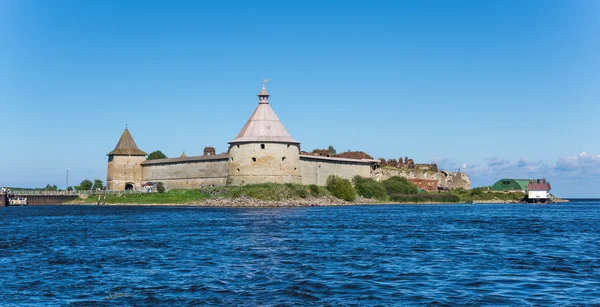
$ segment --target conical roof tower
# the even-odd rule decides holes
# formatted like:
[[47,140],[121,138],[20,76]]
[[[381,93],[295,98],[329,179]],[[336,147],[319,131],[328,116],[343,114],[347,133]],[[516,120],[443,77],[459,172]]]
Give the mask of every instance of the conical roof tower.
[[268,100],[270,95],[267,93],[264,83],[261,90],[257,96],[259,97],[259,103],[257,107],[235,139],[228,144],[237,143],[264,142],[275,142],[299,144],[299,142],[292,138],[271,107]]
[[255,184],[268,182],[281,183],[302,183],[300,168],[300,143],[291,137],[269,104],[269,97],[264,84],[258,96],[258,105],[236,138],[230,142],[229,152],[228,175],[227,183],[231,185],[238,185]]
[[136,144],[127,127],[123,133],[118,142],[116,146],[112,151],[107,154],[108,156],[115,155],[143,156],[147,155],[147,153],[139,149]]

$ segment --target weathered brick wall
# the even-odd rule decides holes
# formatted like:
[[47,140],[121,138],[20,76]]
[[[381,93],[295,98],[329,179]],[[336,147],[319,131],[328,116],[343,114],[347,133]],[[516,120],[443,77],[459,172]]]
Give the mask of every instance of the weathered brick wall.
[[302,183],[301,177],[299,157],[299,149],[297,144],[275,143],[249,143],[235,144],[230,147],[229,154],[229,176],[227,184],[232,185],[243,185],[270,182],[277,183]]
[[218,160],[196,161],[183,161],[171,163],[143,165],[143,182],[163,182],[166,189],[176,189],[199,188],[203,185],[208,186],[212,184],[216,186],[225,186],[228,173],[228,164],[227,159],[220,159]]
[[142,174],[141,163],[146,160],[146,156],[124,156],[116,155],[109,158],[107,170],[107,177],[106,181],[108,190],[125,190],[125,186],[128,182],[134,185],[134,189],[139,190],[141,189]]
[[322,186],[324,185],[328,176],[333,175],[348,179],[352,179],[356,174],[367,178],[371,176],[371,164],[365,163],[326,160],[320,159],[315,159],[300,157],[300,164],[302,175],[302,183],[306,185],[310,184],[314,184]]

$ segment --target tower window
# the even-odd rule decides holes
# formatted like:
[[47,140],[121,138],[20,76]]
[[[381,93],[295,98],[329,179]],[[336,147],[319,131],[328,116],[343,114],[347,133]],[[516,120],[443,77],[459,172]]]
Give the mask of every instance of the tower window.
[[285,161],[286,157],[282,157],[282,162]]
[[256,158],[254,157],[252,157],[252,161],[255,162],[256,162]]
[[234,161],[234,159],[235,158],[231,157],[231,161]]
[[238,143],[237,146],[238,150],[240,147],[240,145]]
[[265,144],[261,144],[261,149],[265,149]]
[[237,172],[240,172],[240,170],[241,169],[237,168]]

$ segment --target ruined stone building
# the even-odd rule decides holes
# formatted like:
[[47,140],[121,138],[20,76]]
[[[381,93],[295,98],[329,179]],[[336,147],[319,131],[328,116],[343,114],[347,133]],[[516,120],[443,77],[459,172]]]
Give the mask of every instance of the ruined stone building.
[[[320,156],[300,152],[300,143],[290,135],[271,107],[264,84],[258,96],[258,105],[237,136],[229,144],[228,153],[216,154],[214,147],[206,147],[202,156],[187,156],[184,152],[180,157],[154,160],[146,160],[146,153],[138,148],[127,127],[123,133],[114,150],[108,153],[107,188],[111,190],[139,190],[146,182],[162,182],[167,189],[186,188],[197,188],[205,186],[243,185],[268,182],[324,185],[328,176],[335,175],[349,179],[357,175],[380,179],[387,176],[378,171],[381,160]],[[442,179],[439,184],[445,184]]]

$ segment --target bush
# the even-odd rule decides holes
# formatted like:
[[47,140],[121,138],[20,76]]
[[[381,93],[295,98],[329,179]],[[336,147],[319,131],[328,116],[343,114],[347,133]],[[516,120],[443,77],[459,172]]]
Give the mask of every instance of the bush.
[[312,196],[316,197],[320,196],[319,193],[320,191],[318,186],[314,184],[310,184],[312,185],[309,185],[309,189]]
[[397,202],[422,203],[432,202],[449,203],[456,203],[460,201],[458,196],[446,193],[437,193],[435,194],[422,193],[418,194],[396,194],[390,196],[391,200]]
[[338,198],[348,201],[352,201],[356,199],[356,192],[352,185],[350,181],[334,175],[331,175],[327,178],[325,187],[330,191],[332,195]]
[[324,187],[315,185],[316,184],[310,184],[309,187],[310,194],[314,197],[320,197],[327,196],[331,195],[329,191]]
[[388,195],[393,196],[391,195],[404,194],[417,194],[418,190],[417,186],[407,181],[407,179],[402,177],[394,176],[386,180],[382,181],[382,185],[383,185]]
[[368,198],[372,198],[381,200],[385,200],[387,197],[386,188],[380,183],[371,178],[367,178],[356,175],[352,180],[355,188],[358,194],[364,197]]
[[481,196],[486,188],[482,187],[479,187],[472,189],[470,192],[471,195],[476,196]]
[[287,183],[286,186],[295,194],[299,197],[302,198],[306,198],[309,196],[309,192],[305,186],[297,184]]
[[232,198],[238,198],[242,196],[242,194],[241,190],[237,189],[236,190],[232,190],[229,194]]
[[455,192],[461,194],[467,193],[467,191],[463,188],[457,188],[452,190],[454,191],[452,192]]
[[163,193],[165,192],[165,188],[163,183],[161,182],[159,182],[156,187],[156,188],[158,192],[159,193]]

